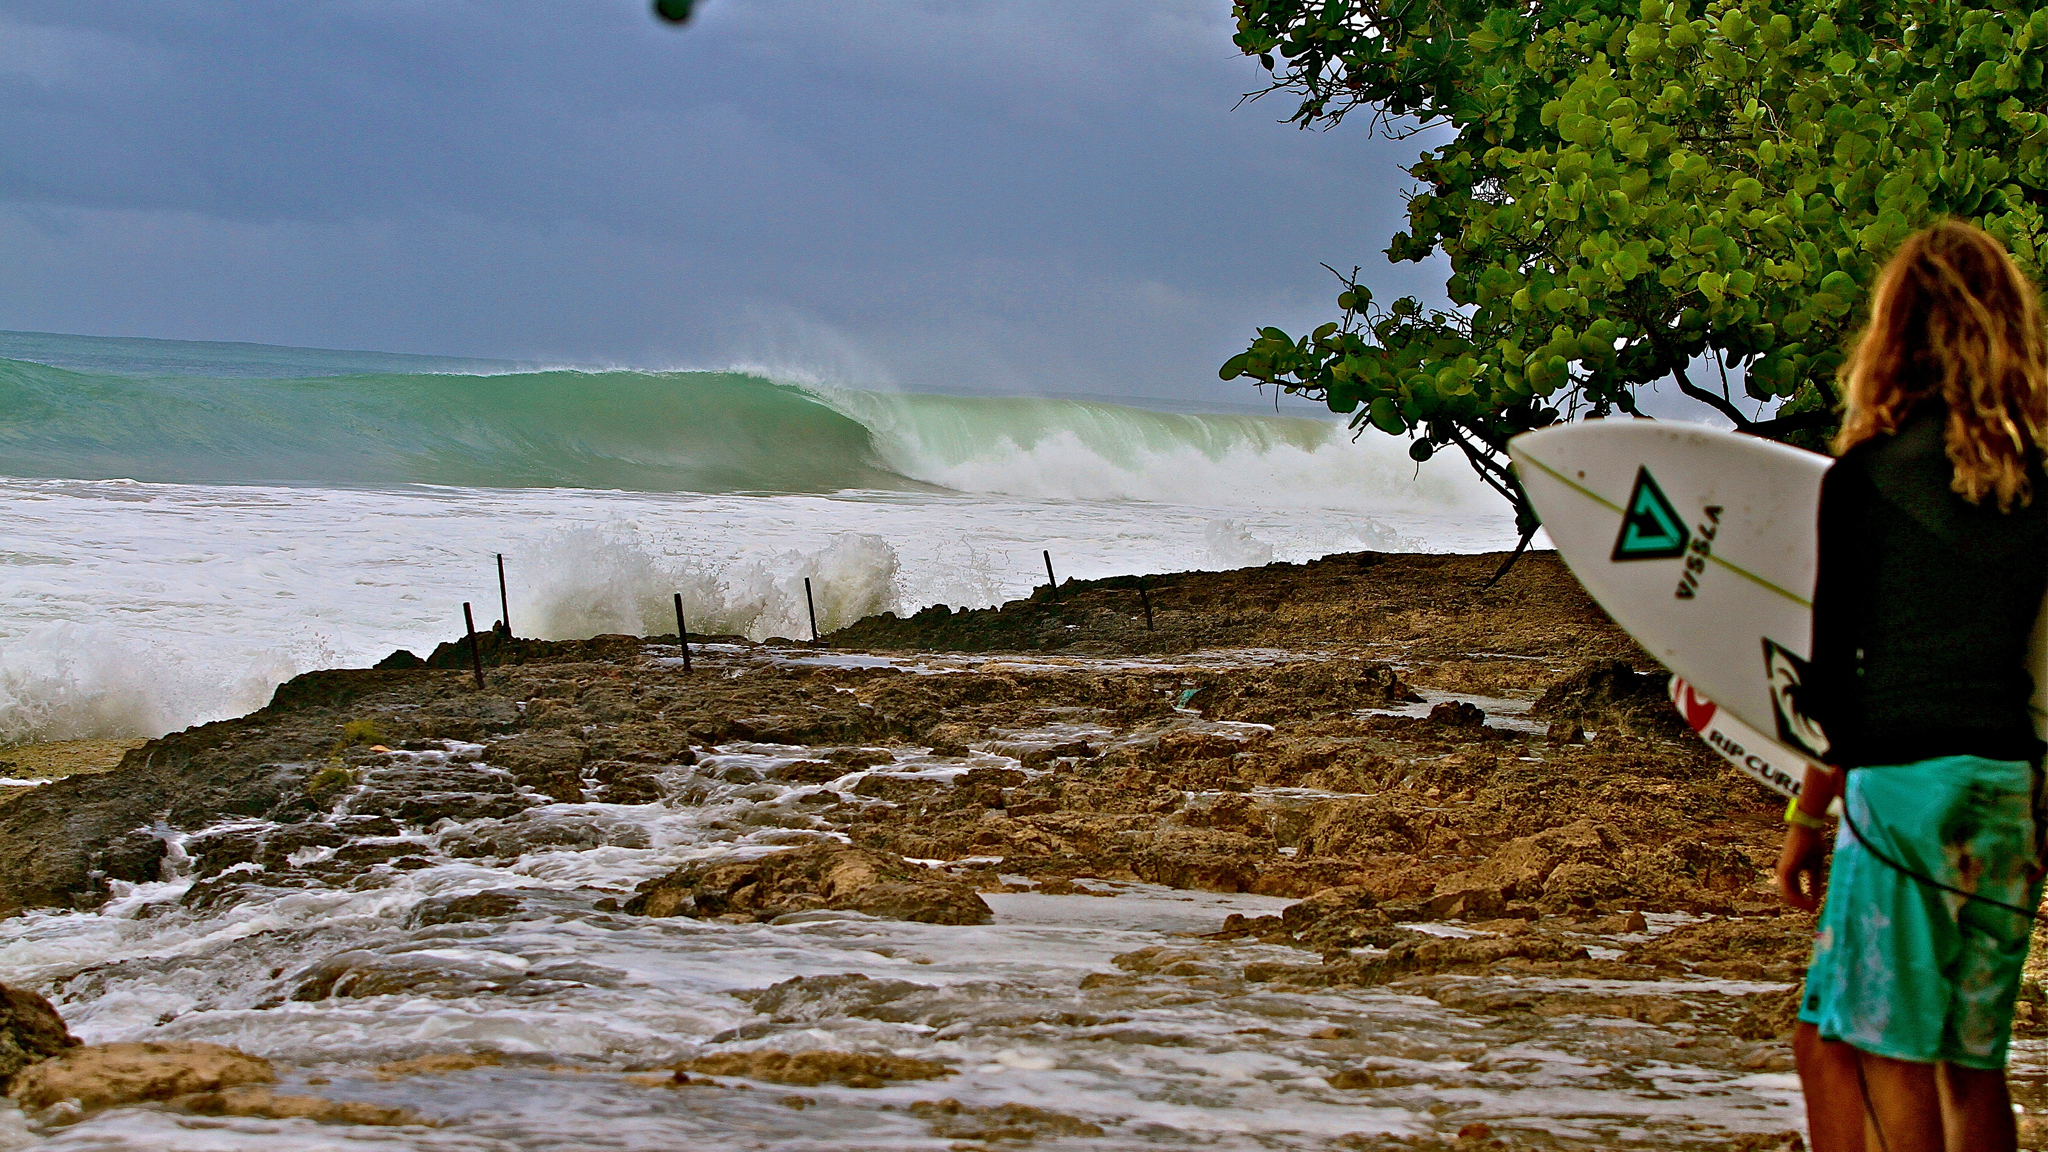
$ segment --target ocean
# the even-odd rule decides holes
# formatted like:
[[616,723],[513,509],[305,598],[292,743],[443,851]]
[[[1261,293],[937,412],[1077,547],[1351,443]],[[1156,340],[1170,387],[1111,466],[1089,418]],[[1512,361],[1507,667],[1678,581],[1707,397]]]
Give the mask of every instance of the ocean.
[[243,344],[0,332],[0,742],[151,736],[258,708],[280,681],[312,668],[368,665],[400,647],[422,651],[459,634],[465,601],[483,628],[500,616],[495,556],[505,556],[512,627],[520,634],[561,640],[606,632],[673,633],[672,595],[682,593],[693,632],[807,636],[803,581],[812,580],[823,631],[876,612],[995,605],[1044,583],[1043,552],[1061,578],[1248,566],[1355,550],[1482,551],[1513,545],[1507,510],[1448,457],[1417,467],[1397,441],[1294,413],[1176,411],[1158,401],[886,391],[755,367],[689,371],[564,366]]
[[[1228,916],[1272,917],[1333,873],[1312,829],[1358,830],[1357,845],[1402,844],[1413,819],[1418,867],[1463,868],[1471,850],[1430,781],[1496,771],[1518,789],[1583,778],[1548,761],[1597,754],[1544,741],[1524,690],[1508,699],[1432,691],[1389,708],[1352,709],[1278,688],[1319,659],[1281,646],[1140,657],[1067,653],[883,655],[702,643],[687,675],[672,643],[636,645],[630,687],[579,669],[455,699],[450,709],[501,709],[504,722],[351,747],[271,732],[288,711],[202,737],[291,793],[275,807],[243,790],[191,817],[145,819],[96,862],[159,840],[162,859],[104,879],[106,903],[0,916],[0,981],[48,996],[79,1040],[222,1043],[275,1062],[279,1094],[401,1110],[385,1125],[143,1104],[79,1116],[62,1100],[29,1116],[0,1097],[0,1152],[660,1152],[680,1148],[886,1152],[1025,1147],[1263,1152],[1489,1143],[1493,1125],[1519,1146],[1694,1148],[1796,1126],[1798,1085],[1774,1044],[1737,1042],[1718,1024],[1782,985],[1753,973],[1597,980],[1515,966],[1410,986],[1330,978],[1315,962],[1392,953],[1219,936]],[[1507,513],[1447,459],[1416,468],[1397,443],[1294,414],[1171,411],[1098,399],[890,393],[762,370],[668,371],[578,368],[228,345],[0,333],[0,742],[156,734],[259,707],[283,678],[453,638],[468,601],[484,625],[498,615],[496,555],[505,556],[512,627],[523,636],[670,633],[677,592],[700,632],[803,636],[807,578],[825,630],[879,611],[999,603],[1041,585],[1046,551],[1062,577],[1230,568],[1351,550],[1487,550],[1513,543]],[[986,923],[938,924],[811,906],[773,916],[638,916],[619,904],[679,866],[754,862],[796,847],[867,843],[885,823],[930,835],[896,860],[980,889]],[[771,716],[718,736],[732,701],[785,703],[798,721],[952,680],[973,700],[911,743],[823,746]],[[754,1060],[768,1053],[938,1061],[937,1079],[779,1085],[729,1072],[679,1085],[666,1069],[687,1058]],[[31,825],[37,792],[9,807],[14,836],[59,859],[107,793],[55,784],[53,824]],[[1548,919],[1605,960],[1702,921],[1690,911],[1653,911],[1602,926]],[[512,785],[528,737],[589,752],[575,795],[532,795]],[[1216,764],[1327,764],[1334,755],[1400,780],[1377,795],[1305,767],[1274,779],[1217,777]],[[1187,707],[1194,680],[1236,683],[1279,710],[1270,723]],[[1399,940],[1508,940],[1500,924],[1403,921]],[[444,703],[363,704],[357,722],[413,724]],[[1426,710],[1450,700],[1485,709],[1485,727],[1431,725]],[[688,738],[667,753],[617,745],[628,729]],[[200,794],[226,778],[175,750]]]

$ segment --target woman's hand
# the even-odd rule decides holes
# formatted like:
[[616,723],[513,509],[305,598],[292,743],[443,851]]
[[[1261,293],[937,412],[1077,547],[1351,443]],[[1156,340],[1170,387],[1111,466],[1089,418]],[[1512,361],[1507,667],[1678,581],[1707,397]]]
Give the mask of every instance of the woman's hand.
[[[1824,861],[1827,850],[1826,838],[1820,829],[1788,822],[1776,874],[1781,897],[1794,909],[1811,912],[1819,907],[1825,883]],[[1808,764],[1797,807],[1811,823],[1826,810],[1843,786],[1842,774],[1823,765]]]
[[1818,830],[1796,825],[1788,825],[1776,872],[1780,892],[1787,904],[1798,910],[1810,912],[1819,908],[1824,886],[1824,861],[1826,853],[1826,840]]

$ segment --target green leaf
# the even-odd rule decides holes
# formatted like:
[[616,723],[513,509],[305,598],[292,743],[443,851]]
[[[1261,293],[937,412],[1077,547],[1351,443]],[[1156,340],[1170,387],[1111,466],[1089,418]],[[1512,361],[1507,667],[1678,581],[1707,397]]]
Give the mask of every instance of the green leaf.
[[1406,426],[1400,415],[1398,407],[1391,398],[1381,397],[1373,401],[1369,407],[1369,421],[1381,431],[1395,436],[1406,432]]

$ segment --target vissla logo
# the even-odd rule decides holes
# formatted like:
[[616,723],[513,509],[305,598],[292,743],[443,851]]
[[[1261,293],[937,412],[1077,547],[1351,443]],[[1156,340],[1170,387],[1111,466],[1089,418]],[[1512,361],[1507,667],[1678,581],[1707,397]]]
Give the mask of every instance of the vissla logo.
[[1633,488],[1624,509],[1622,525],[1611,556],[1614,562],[1676,558],[1684,554],[1691,536],[1682,518],[1645,467],[1640,467]]

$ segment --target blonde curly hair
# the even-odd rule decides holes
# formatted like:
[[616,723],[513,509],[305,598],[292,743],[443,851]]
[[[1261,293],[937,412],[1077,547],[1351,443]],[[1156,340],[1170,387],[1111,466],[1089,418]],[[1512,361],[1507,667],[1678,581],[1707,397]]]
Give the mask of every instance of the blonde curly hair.
[[2048,338],[2038,291],[1995,237],[1970,224],[1945,219],[1907,239],[1881,272],[1871,299],[1870,318],[1842,369],[1846,410],[1833,446],[1838,454],[1876,436],[1893,434],[1920,403],[1935,397],[1947,404],[1946,451],[1955,468],[1951,488],[1973,504],[1993,496],[2001,512],[2032,501],[2030,471],[2048,445]]

